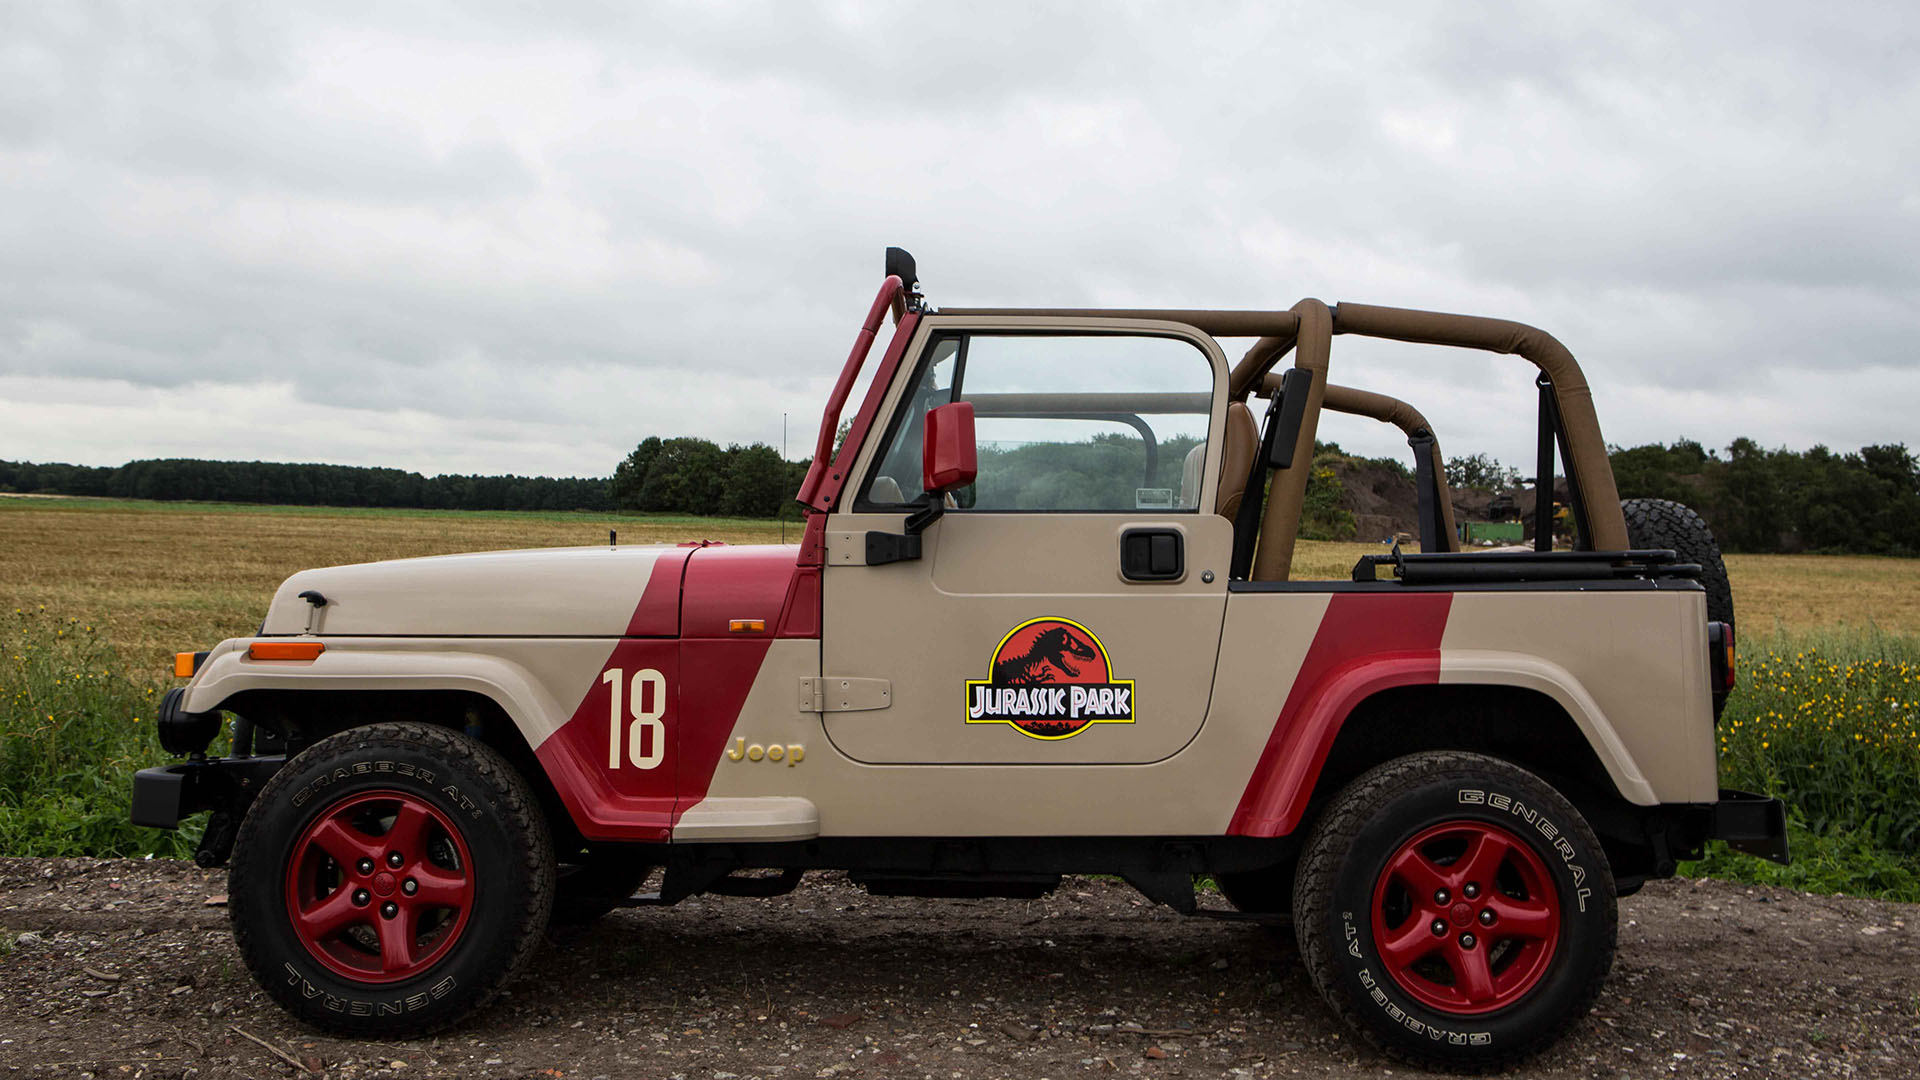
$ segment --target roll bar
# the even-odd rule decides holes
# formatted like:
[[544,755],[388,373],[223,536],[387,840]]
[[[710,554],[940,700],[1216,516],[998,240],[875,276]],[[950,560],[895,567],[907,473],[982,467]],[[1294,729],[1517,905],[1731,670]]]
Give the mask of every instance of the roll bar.
[[[1430,493],[1434,504],[1436,537],[1421,536],[1422,552],[1457,550],[1454,517],[1441,449],[1428,421],[1410,404],[1390,396],[1340,385],[1328,385],[1325,390],[1324,407],[1345,414],[1361,416],[1396,425],[1406,436],[1416,455],[1416,481]],[[1263,381],[1263,389],[1269,393],[1277,391],[1280,381],[1278,373],[1269,373]]]
[[938,314],[954,316],[1030,316],[1068,318],[1103,318],[1164,321],[1185,324],[1216,337],[1244,337],[1269,335],[1290,336],[1297,330],[1297,316],[1287,311],[1183,310],[1175,309],[1002,308],[940,308]]
[[1628,550],[1629,544],[1624,516],[1588,382],[1571,352],[1551,334],[1529,325],[1506,320],[1367,305],[1341,303],[1335,311],[1334,332],[1412,342],[1470,348],[1518,355],[1534,364],[1549,382],[1567,463],[1570,487],[1577,492],[1585,512],[1588,544],[1596,550]]
[[[1542,466],[1535,485],[1550,492],[1554,444],[1563,454],[1584,545],[1599,550],[1627,550],[1629,544],[1616,486],[1587,381],[1571,353],[1549,333],[1516,321],[1351,303],[1330,306],[1309,297],[1286,311],[1225,311],[1181,309],[947,308],[938,313],[953,316],[1095,318],[1166,321],[1183,324],[1217,337],[1258,337],[1256,342],[1229,372],[1229,396],[1242,401],[1261,384],[1280,359],[1294,353],[1293,365],[1314,373],[1290,467],[1275,471],[1260,530],[1259,546],[1251,572],[1254,580],[1285,580],[1289,574],[1320,410],[1327,402],[1327,373],[1333,335],[1344,334],[1521,355],[1539,369],[1542,425]],[[815,513],[832,508],[884,390],[881,379],[892,375],[914,319],[932,312],[900,275],[918,277],[906,252],[889,251],[889,274],[858,336],[825,410],[812,464],[797,499]],[[827,463],[839,417],[884,316],[891,309],[902,326],[837,460]],[[1427,451],[1437,490],[1444,493],[1443,467],[1436,444]],[[1359,407],[1361,401],[1342,392],[1334,400]],[[1379,418],[1398,423],[1398,409],[1370,401],[1394,415]],[[1440,509],[1450,519],[1450,502],[1441,497]]]
[[[1310,299],[1294,306],[1301,320],[1294,336],[1277,335],[1259,340],[1236,365],[1230,379],[1230,393],[1243,398],[1288,351],[1298,352],[1294,364],[1317,371],[1316,385],[1322,385],[1333,333],[1517,354],[1539,368],[1542,398],[1553,406],[1541,411],[1553,433],[1543,433],[1543,450],[1557,439],[1567,461],[1568,477],[1584,527],[1583,541],[1598,550],[1625,550],[1630,546],[1615,484],[1587,381],[1572,354],[1554,336],[1527,324],[1490,318],[1348,303],[1328,307]],[[1294,538],[1284,523],[1298,520],[1311,458],[1311,441],[1321,400],[1308,402],[1309,413],[1300,435],[1308,453],[1296,455],[1295,466],[1275,474],[1253,571],[1254,580],[1285,580],[1290,569]],[[1551,491],[1549,478],[1536,476],[1539,489]],[[1542,453],[1545,474],[1551,467],[1550,454]]]
[[[829,461],[842,410],[861,369],[870,352],[880,326],[897,301],[903,301],[905,286],[898,274],[889,274],[885,279],[864,321],[827,402],[809,470],[795,499],[811,510],[828,510],[844,479],[845,466],[830,471]],[[848,442],[856,450],[860,439],[850,437]],[[876,387],[884,393],[884,388],[876,378]],[[903,344],[906,336],[903,332],[897,339]]]

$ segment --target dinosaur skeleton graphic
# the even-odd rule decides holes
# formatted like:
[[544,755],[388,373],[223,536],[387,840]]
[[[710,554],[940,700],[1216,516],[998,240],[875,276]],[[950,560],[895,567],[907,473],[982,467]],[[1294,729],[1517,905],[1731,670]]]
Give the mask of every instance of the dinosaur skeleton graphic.
[[1069,738],[1095,723],[1133,723],[1133,680],[1113,680],[1108,654],[1098,638],[1084,626],[1065,618],[1045,617],[1025,621],[1002,638],[995,650],[989,679],[967,681],[967,724],[1008,724],[1030,737],[1053,740]]

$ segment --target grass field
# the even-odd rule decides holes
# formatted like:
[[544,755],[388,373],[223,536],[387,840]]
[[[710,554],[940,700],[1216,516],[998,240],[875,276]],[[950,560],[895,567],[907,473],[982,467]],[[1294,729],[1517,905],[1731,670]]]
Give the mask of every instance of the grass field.
[[[613,528],[623,544],[709,539],[740,543],[780,542],[783,528],[770,521],[598,515],[359,510],[0,497],[0,853],[188,853],[191,835],[162,834],[125,825],[126,776],[133,767],[166,759],[151,739],[151,708],[174,653],[252,631],[280,580],[306,567],[475,550],[601,544]],[[1733,556],[1728,559],[1740,621],[1744,679],[1720,725],[1723,783],[1785,796],[1791,807],[1797,863],[1789,870],[1721,851],[1691,870],[1744,879],[1920,900],[1920,560],[1815,556]],[[1359,555],[1381,550],[1366,544],[1302,542],[1297,577],[1344,578]]]
[[[779,543],[782,525],[762,520],[685,517],[639,517],[589,514],[347,509],[146,502],[132,500],[2,498],[0,508],[0,609],[46,610],[91,626],[131,664],[162,671],[173,653],[249,632],[258,624],[275,587],[291,573],[310,567],[469,551],[604,543],[611,528],[623,544],[710,539],[738,543]],[[1872,626],[1897,634],[1920,634],[1920,560],[1817,556],[1731,556],[1728,562],[1745,634]],[[1297,557],[1299,578],[1345,578],[1360,555],[1381,551],[1375,544],[1301,541]],[[797,541],[798,526],[787,524],[784,538]]]

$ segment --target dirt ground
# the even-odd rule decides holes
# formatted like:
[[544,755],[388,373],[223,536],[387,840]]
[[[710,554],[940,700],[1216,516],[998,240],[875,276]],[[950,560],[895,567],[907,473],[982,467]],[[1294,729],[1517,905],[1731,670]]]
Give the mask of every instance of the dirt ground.
[[[561,932],[507,997],[462,1026],[433,1040],[372,1044],[320,1036],[292,1022],[255,989],[233,946],[224,910],[207,902],[226,888],[223,875],[165,861],[0,859],[0,1075],[133,1077],[676,1077],[691,1080],[791,1078],[1386,1075],[1411,1071],[1356,1045],[1321,1006],[1289,949],[1274,945],[1257,926],[1184,918],[1150,905],[1115,881],[1073,879],[1044,902],[874,899],[836,875],[812,875],[796,894],[772,900],[701,897],[673,908],[620,911],[592,929]],[[1655,884],[1622,904],[1620,955],[1595,1013],[1558,1047],[1512,1076],[1913,1076],[1920,1071],[1920,907],[1682,880]]]

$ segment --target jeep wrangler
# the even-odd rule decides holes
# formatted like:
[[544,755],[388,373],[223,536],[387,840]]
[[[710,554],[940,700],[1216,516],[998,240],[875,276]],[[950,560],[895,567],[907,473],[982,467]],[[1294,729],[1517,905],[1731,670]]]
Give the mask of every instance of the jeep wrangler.
[[[1072,874],[1113,874],[1179,913],[1290,926],[1309,976],[1332,1010],[1386,1052],[1429,1066],[1486,1070],[1537,1052],[1587,1012],[1612,964],[1617,900],[1716,840],[1785,862],[1782,804],[1717,787],[1714,724],[1735,672],[1732,602],[1711,533],[1678,504],[1619,501],[1586,379],[1571,353],[1546,332],[1509,321],[1307,299],[1284,311],[931,308],[905,251],[888,249],[887,274],[831,391],[804,486],[805,532],[797,546],[604,546],[422,558],[303,571],[280,586],[257,633],[179,657],[159,725],[165,748],[187,760],[136,775],[132,819],[159,828],[210,811],[197,861],[230,867],[230,911],[239,950],[266,993],[318,1028],[373,1038],[408,1037],[459,1021],[503,989],[556,920],[586,922],[620,906],[668,905],[697,894],[777,895],[810,870],[838,869],[876,895],[1034,898]],[[1328,384],[1330,352],[1340,334],[1516,354],[1537,368],[1539,466],[1532,550],[1458,551],[1439,451],[1424,417],[1396,399]],[[1362,556],[1347,580],[1303,580],[1291,571],[1318,423],[1327,408],[1399,424],[1414,448],[1421,549]],[[1572,543],[1554,548],[1555,462],[1568,482]],[[876,365],[866,366],[889,311],[896,326]],[[1218,339],[1254,339],[1230,361]],[[863,371],[867,389],[835,442]]]

